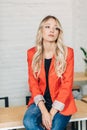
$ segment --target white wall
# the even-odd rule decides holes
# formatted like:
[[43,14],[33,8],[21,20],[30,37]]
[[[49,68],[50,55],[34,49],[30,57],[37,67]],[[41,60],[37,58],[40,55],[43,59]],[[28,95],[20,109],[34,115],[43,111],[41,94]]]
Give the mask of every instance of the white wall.
[[[50,14],[50,15],[54,15],[59,18],[64,30],[64,40],[66,44],[67,45],[73,47],[75,50],[75,60],[79,60],[79,63],[75,63],[75,71],[80,71],[84,70],[84,67],[80,66],[84,64],[82,60],[80,60],[81,58],[81,54],[79,50],[79,45],[87,46],[86,43],[87,40],[85,31],[87,31],[85,27],[83,29],[84,23],[82,22],[80,23],[78,14],[79,15],[81,16],[80,20],[84,21],[84,16],[83,15],[84,11],[79,14],[77,10],[78,2],[76,4],[75,0],[54,0],[56,1],[50,0],[4,0],[0,0],[0,97],[4,96],[8,96],[9,98],[10,106],[15,105],[21,105],[25,104],[25,96],[29,94],[28,90],[27,75],[27,58],[26,53],[27,49],[33,46],[35,42],[35,38],[38,26],[43,17]],[[80,30],[81,28],[84,33],[84,35]],[[81,10],[84,7],[80,7]],[[83,37],[84,39],[84,45],[83,42]],[[81,33],[83,35],[80,37]],[[79,54],[80,56],[80,58],[79,59]],[[75,3],[76,5],[73,4]],[[79,26],[78,24],[79,21]],[[80,24],[80,29],[79,27]],[[85,40],[86,37],[86,42]]]
[[84,56],[81,50],[80,51],[80,47],[83,47],[87,49],[87,1],[85,0],[72,0],[72,12],[73,16],[72,14],[73,19],[72,26],[73,24],[72,28],[73,26],[73,32],[72,34],[74,47],[75,53],[75,71],[84,71],[85,67],[85,64],[82,58],[84,57]]

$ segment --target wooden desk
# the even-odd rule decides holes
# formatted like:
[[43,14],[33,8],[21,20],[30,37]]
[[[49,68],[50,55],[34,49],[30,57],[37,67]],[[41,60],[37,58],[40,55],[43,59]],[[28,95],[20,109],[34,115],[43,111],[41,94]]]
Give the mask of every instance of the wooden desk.
[[81,99],[81,100],[85,102],[86,104],[87,102],[87,96],[86,96]]
[[86,77],[84,72],[75,72],[74,75],[74,81],[87,81],[87,75]]
[[24,128],[22,121],[23,119],[24,114],[27,108],[27,106],[16,106],[14,107],[0,108],[0,130],[14,129],[23,128]]
[[84,102],[80,100],[76,100],[77,111],[72,117],[70,121],[72,122],[75,121],[73,122],[78,121],[80,121],[87,120],[87,108],[86,110],[87,106],[87,103]]
[[[23,123],[23,117],[25,112],[27,108],[27,106],[20,106],[18,107],[14,107],[4,108],[0,108],[0,130],[14,129],[23,128],[24,128],[22,121]],[[85,103],[79,100],[76,100],[76,105],[78,110],[77,113],[75,113],[72,117],[70,121],[71,122],[80,121],[78,122],[85,120],[87,120],[87,108],[86,110],[87,106],[87,103]],[[80,128],[78,129],[80,130]]]
[[[87,130],[86,121],[87,121],[87,103],[84,102],[80,100],[76,100],[77,112],[72,117],[70,121],[72,122],[78,121],[78,130]],[[83,121],[81,122],[81,121]],[[82,123],[82,124],[81,124]]]

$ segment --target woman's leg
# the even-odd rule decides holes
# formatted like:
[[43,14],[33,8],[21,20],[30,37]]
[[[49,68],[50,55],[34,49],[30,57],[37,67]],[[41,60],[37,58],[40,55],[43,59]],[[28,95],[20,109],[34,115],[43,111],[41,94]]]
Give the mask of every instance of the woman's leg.
[[71,117],[72,116],[65,116],[59,113],[55,113],[57,114],[55,115],[52,123],[52,130],[65,130],[66,127]]
[[28,109],[25,114],[24,116],[23,123],[26,129],[27,130],[44,130],[41,125],[41,113],[39,108],[37,108],[39,107],[34,104],[32,104]]

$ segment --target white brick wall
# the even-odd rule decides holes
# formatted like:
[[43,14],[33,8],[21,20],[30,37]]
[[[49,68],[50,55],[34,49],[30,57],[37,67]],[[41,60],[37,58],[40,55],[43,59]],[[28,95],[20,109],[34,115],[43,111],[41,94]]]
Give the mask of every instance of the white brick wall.
[[73,17],[72,15],[73,19],[73,34],[72,34],[74,46],[75,52],[75,70],[78,71],[84,71],[85,65],[85,64],[82,58],[84,57],[84,56],[81,50],[80,49],[81,46],[86,48],[87,50],[87,1],[85,0],[72,0],[72,5],[73,9],[72,7],[73,11],[72,9],[73,13]]
[[[50,0],[4,0],[0,0],[0,97],[3,96],[9,96],[10,106],[15,105],[20,105],[25,104],[25,96],[29,94],[28,90],[27,77],[27,60],[26,53],[27,49],[33,46],[35,41],[35,38],[38,26],[43,17],[50,14],[55,16],[59,18],[63,27],[64,31],[64,39],[66,44],[77,49],[78,54],[76,54],[76,59],[79,58],[79,50],[78,50],[81,40],[78,40],[79,39],[77,35],[78,28],[77,26],[79,21],[77,17],[78,13],[77,11],[75,17],[73,14],[72,7],[73,3],[71,2],[74,0],[54,0],[56,1]],[[76,21],[73,20],[74,16],[77,21],[76,25],[72,24]],[[80,67],[77,67],[77,63],[76,66],[76,70],[80,70]],[[77,8],[77,4],[74,8],[76,10]],[[78,64],[83,64],[82,61]],[[76,32],[74,29],[72,28],[76,28]],[[74,31],[76,33],[73,35]],[[77,41],[79,45],[77,45]],[[81,25],[83,24],[82,22]]]

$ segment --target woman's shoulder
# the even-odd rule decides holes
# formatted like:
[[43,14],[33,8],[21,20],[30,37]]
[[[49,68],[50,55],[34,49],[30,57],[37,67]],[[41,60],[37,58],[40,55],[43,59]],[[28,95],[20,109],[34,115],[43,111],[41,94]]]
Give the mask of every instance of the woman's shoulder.
[[67,45],[68,53],[73,53],[74,51],[74,49],[68,46]]
[[66,47],[67,49],[67,58],[65,59],[69,59],[73,57],[74,55],[74,49],[68,46]]
[[28,56],[29,55],[33,55],[36,51],[36,47],[31,47],[33,48],[29,48],[27,51]]

